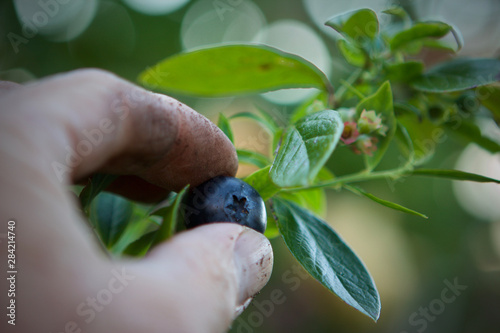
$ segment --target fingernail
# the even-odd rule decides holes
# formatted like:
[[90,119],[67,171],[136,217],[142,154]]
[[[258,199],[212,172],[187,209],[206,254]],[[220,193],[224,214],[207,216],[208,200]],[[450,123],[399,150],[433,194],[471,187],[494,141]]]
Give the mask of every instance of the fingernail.
[[273,264],[273,254],[271,245],[266,237],[256,231],[246,228],[239,236],[235,244],[235,262],[239,275],[239,282],[238,305],[244,305],[247,300],[259,292],[267,283],[271,275]]

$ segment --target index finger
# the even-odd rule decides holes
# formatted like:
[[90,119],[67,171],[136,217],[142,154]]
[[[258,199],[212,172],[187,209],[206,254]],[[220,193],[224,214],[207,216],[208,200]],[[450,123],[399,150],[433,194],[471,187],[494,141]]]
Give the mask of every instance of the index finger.
[[[123,175],[137,175],[149,182],[169,190],[178,191],[187,184],[196,185],[218,175],[234,176],[237,169],[237,158],[234,146],[224,134],[206,118],[173,98],[147,91],[109,73],[97,70],[82,70],[50,78],[33,85],[29,85],[19,93],[29,97],[17,101],[21,106],[21,116],[35,117],[40,121],[38,125],[44,126],[51,131],[31,131],[30,136],[40,135],[40,144],[48,137],[52,147],[47,157],[52,158],[51,165],[55,176],[61,181],[78,180],[97,171]],[[16,92],[6,97],[15,100]]]

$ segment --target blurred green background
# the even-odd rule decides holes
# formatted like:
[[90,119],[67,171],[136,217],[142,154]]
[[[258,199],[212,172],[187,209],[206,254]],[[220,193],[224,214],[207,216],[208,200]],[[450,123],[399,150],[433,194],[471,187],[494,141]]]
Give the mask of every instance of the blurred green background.
[[[488,184],[455,183],[424,178],[405,178],[397,181],[387,180],[366,184],[364,188],[379,196],[394,201],[426,214],[431,218],[426,220],[392,211],[344,192],[329,192],[326,219],[365,262],[373,276],[381,295],[382,314],[378,324],[350,308],[307,275],[297,264],[279,237],[272,241],[275,253],[275,265],[272,279],[254,302],[234,324],[231,332],[371,332],[408,333],[419,332],[500,333],[500,186]],[[302,56],[316,64],[336,82],[353,70],[341,60],[335,47],[338,36],[322,23],[329,17],[353,8],[370,7],[379,12],[390,5],[389,1],[275,0],[169,0],[96,0],[80,1],[54,0],[26,1],[21,0],[0,2],[0,79],[27,82],[50,75],[85,67],[99,67],[133,81],[141,71],[166,57],[182,51],[222,42],[256,42],[265,43]],[[466,45],[459,56],[500,57],[500,2],[496,0],[470,1],[466,0],[416,1],[399,1],[415,18],[428,19],[438,18],[457,25],[464,35]],[[268,110],[279,120],[284,118],[296,105],[313,93],[307,89],[265,94],[251,98],[198,99],[174,96],[215,121],[219,112],[230,113],[254,110],[255,104]],[[430,163],[433,167],[455,168],[500,179],[500,156],[487,153],[476,147],[446,136],[436,148],[436,154]],[[267,136],[256,126],[243,126],[235,120],[237,145],[259,150],[266,145]],[[328,164],[338,174],[351,172],[359,166],[359,158],[347,150],[340,150]],[[481,127],[494,139],[500,140],[499,127],[486,121]],[[388,166],[400,163],[396,150],[392,148],[385,159]]]

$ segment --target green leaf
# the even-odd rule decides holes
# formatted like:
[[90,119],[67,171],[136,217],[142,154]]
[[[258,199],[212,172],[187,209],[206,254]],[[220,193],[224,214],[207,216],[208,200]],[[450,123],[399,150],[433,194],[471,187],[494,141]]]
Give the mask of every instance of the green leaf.
[[286,200],[273,199],[273,206],[280,232],[288,248],[304,269],[323,285],[338,296],[345,302],[376,321],[380,314],[380,298],[374,283],[370,275],[360,259],[355,254],[343,241],[328,224],[313,215],[308,211]]
[[184,196],[189,186],[188,184],[177,194],[175,200],[172,205],[168,206],[168,207],[163,217],[163,221],[157,232],[151,246],[154,246],[170,238],[175,232],[177,224],[179,220],[179,210]]
[[316,182],[321,182],[330,181],[334,179],[335,177],[333,173],[326,167],[323,167],[318,174],[316,178]]
[[80,203],[83,211],[88,217],[89,212],[89,208],[92,202],[96,196],[110,185],[118,176],[106,174],[94,174],[89,180],[88,184],[84,187],[79,196]]
[[229,139],[234,145],[234,138],[233,133],[230,126],[228,119],[221,113],[220,112],[219,117],[218,123],[217,125],[224,133]]
[[162,218],[166,213],[166,212],[170,206],[174,203],[177,196],[177,194],[172,192],[168,195],[168,197],[162,201],[157,205],[151,208],[149,212],[148,211],[148,215],[152,216],[156,216]]
[[389,128],[385,136],[379,136],[378,149],[374,152],[372,156],[365,155],[365,163],[368,170],[373,170],[379,163],[386,151],[396,131],[396,119],[394,114],[393,97],[390,83],[387,80],[374,94],[365,98],[356,106],[356,111],[358,117],[364,109],[368,111],[373,110],[378,114],[382,116],[382,123]]
[[131,202],[117,195],[105,192],[101,192],[96,198],[91,208],[91,219],[104,245],[109,248],[113,246],[123,233],[132,215],[132,211],[133,211]]
[[455,52],[459,52],[463,47],[464,43],[464,39],[462,34],[458,28],[454,25],[450,25],[452,26],[452,33],[454,37],[457,44],[457,48],[455,51]]
[[[279,197],[293,202],[304,208],[309,210],[321,217],[326,216],[327,204],[327,199],[325,190],[322,188],[316,188],[314,189],[296,190],[284,192],[283,191],[278,194]],[[327,167],[323,167],[318,174],[315,180],[314,184],[322,183],[327,182],[331,182],[335,177]]]
[[473,142],[484,149],[492,153],[500,152],[500,144],[494,141],[487,137],[482,135],[481,130],[477,125],[471,122],[464,120],[460,120],[460,122],[453,124],[454,123],[446,124],[446,127],[451,135],[462,137],[468,143]]
[[451,31],[452,27],[446,23],[440,22],[418,22],[408,29],[402,31],[395,35],[392,39],[390,43],[390,47],[393,51],[399,49],[408,44],[422,39],[431,37],[435,38],[439,38],[444,36]]
[[276,121],[277,116],[276,115],[272,115],[272,112],[269,112],[257,106],[257,110],[261,117],[266,122],[268,129],[272,132],[270,133],[275,133],[280,127]]
[[500,84],[493,84],[491,85],[483,86],[476,89],[476,94],[481,104],[482,104],[491,111],[497,124],[500,124]]
[[158,230],[156,230],[145,234],[135,241],[128,245],[126,249],[123,252],[124,255],[139,257],[144,256],[147,252],[151,246],[156,235],[157,231]]
[[313,181],[318,173],[326,162],[333,151],[339,140],[343,130],[343,122],[338,112],[331,110],[326,110],[314,113],[301,119],[287,130],[286,136],[272,165],[271,170],[271,178],[277,186],[284,187],[305,186]]
[[271,152],[273,157],[275,157],[277,154],[281,146],[283,140],[284,130],[285,129],[279,129],[275,134],[272,139],[272,147]]
[[140,74],[139,81],[148,88],[189,95],[204,96],[228,96],[244,94],[252,94],[288,88],[316,88],[328,91],[332,90],[329,82],[325,75],[314,65],[301,57],[287,53],[271,47],[262,45],[242,45],[228,45],[206,48],[175,55],[164,60]]
[[277,128],[277,125],[276,125],[273,120],[272,122],[268,119],[267,119],[260,115],[254,114],[256,113],[246,112],[241,112],[233,115],[228,118],[231,120],[240,118],[249,119],[253,120],[261,125],[272,133],[276,132]]
[[244,163],[254,165],[260,168],[262,168],[270,164],[270,160],[265,156],[257,152],[243,149],[237,149],[237,152],[239,163]]
[[422,46],[433,49],[452,53],[456,53],[456,49],[451,45],[445,42],[438,40],[429,39],[427,40],[422,41]]
[[407,62],[387,65],[385,68],[386,78],[389,80],[397,82],[407,82],[417,77],[422,75],[424,68],[423,63],[418,61],[409,61]]
[[427,219],[429,218],[425,215],[413,210],[392,202],[379,198],[365,191],[360,188],[350,185],[344,185],[345,188],[354,193],[361,196],[364,196],[369,199],[386,207],[403,212],[409,214],[418,216]]
[[327,204],[325,190],[321,188],[316,188],[290,192],[281,192],[279,195],[280,198],[293,202],[298,205],[308,210],[321,217],[325,217]]
[[382,11],[382,12],[386,14],[395,16],[400,18],[401,19],[406,22],[411,22],[411,19],[409,15],[404,8],[398,6],[394,6]]
[[337,43],[339,49],[346,61],[350,64],[357,67],[364,67],[366,63],[366,56],[363,50],[355,45],[345,40],[340,39]]
[[122,255],[124,250],[133,242],[137,240],[138,235],[144,235],[144,234],[154,230],[157,230],[160,223],[158,216],[147,216],[147,210],[141,210],[140,213],[137,209],[138,204],[134,204],[133,207],[134,211],[130,220],[127,227],[120,238],[113,246],[110,250],[114,255],[118,256]]
[[267,224],[267,225],[266,229],[263,235],[269,239],[272,239],[277,237],[280,235],[276,220],[275,219],[273,215],[272,202],[272,200],[268,200],[266,203]]
[[457,59],[434,67],[426,73],[412,81],[411,84],[415,89],[428,92],[440,93],[458,91],[469,89],[490,84],[500,80],[500,60],[494,59]]
[[366,8],[347,12],[342,14],[337,15],[329,19],[325,24],[326,25],[331,27],[344,36],[359,41],[367,38],[374,39],[377,35],[379,31],[379,24],[377,16],[373,10]]
[[420,109],[409,103],[401,102],[394,102],[394,105],[395,113],[398,114],[397,112],[407,112],[409,113],[417,116],[419,120],[422,118],[422,113]]
[[271,166],[268,166],[256,171],[250,175],[245,178],[244,181],[253,187],[260,195],[263,199],[265,201],[270,198],[282,189],[273,184],[269,175]]
[[429,161],[435,153],[437,141],[441,140],[444,133],[444,130],[438,127],[426,118],[421,119],[419,116],[407,113],[398,117],[398,122],[405,127],[413,145],[414,159],[415,165],[419,165]]
[[410,164],[414,164],[415,162],[415,150],[413,144],[413,142],[406,128],[400,123],[398,123],[397,130],[395,136],[396,137],[399,144],[400,151],[408,158],[408,163]]
[[500,180],[499,180],[484,176],[457,170],[452,170],[430,169],[415,169],[412,173],[412,175],[420,176],[424,176],[444,178],[453,180],[468,181],[478,182],[482,183],[486,183],[490,182],[500,184]]

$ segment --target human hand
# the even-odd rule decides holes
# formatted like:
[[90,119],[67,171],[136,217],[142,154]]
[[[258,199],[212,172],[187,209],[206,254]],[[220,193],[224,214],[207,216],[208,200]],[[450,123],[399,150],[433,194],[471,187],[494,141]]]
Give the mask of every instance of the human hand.
[[[202,226],[175,236],[169,241],[158,246],[144,259],[108,259],[102,253],[87,227],[67,186],[97,171],[129,176],[118,178],[114,191],[139,200],[156,200],[171,190],[178,190],[187,184],[196,185],[216,175],[234,175],[238,166],[234,148],[228,139],[208,120],[172,98],[148,92],[110,74],[96,70],[81,70],[56,76],[25,86],[0,83],[0,203],[3,226],[10,219],[16,221],[16,326],[8,325],[5,314],[0,324],[1,332],[167,332],[223,332],[243,307],[268,282],[272,268],[273,255],[269,241],[261,234],[236,224],[222,223]],[[7,272],[7,245],[0,241],[3,272]],[[1,293],[5,294],[9,286],[3,278],[0,283]],[[2,296],[2,309],[7,307],[6,297]]]

